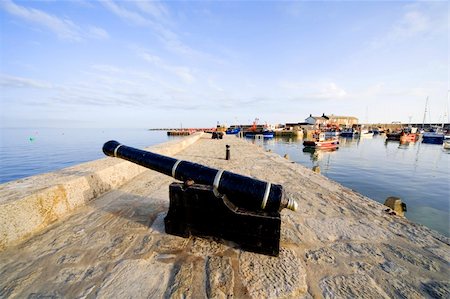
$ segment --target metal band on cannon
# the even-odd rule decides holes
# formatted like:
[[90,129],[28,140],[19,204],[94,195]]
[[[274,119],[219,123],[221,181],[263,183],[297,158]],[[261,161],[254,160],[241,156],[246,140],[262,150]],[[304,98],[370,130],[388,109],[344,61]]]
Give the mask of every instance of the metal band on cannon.
[[103,147],[103,151],[106,155],[121,158],[170,176],[182,181],[190,179],[199,184],[214,186],[218,193],[227,195],[227,198],[237,206],[246,209],[256,211],[264,211],[268,212],[279,211],[284,208],[296,210],[296,202],[286,199],[283,195],[283,190],[281,185],[268,183],[260,180],[226,171],[214,169],[200,164],[180,160],[150,152],[122,145],[116,141],[107,141]]

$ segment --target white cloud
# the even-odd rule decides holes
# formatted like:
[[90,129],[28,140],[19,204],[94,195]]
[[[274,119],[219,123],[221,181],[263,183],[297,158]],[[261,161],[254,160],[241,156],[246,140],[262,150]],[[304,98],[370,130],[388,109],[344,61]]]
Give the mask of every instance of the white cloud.
[[195,81],[195,77],[192,73],[192,71],[189,67],[181,66],[176,66],[168,64],[161,58],[148,52],[148,51],[141,48],[136,48],[138,55],[146,61],[178,77],[187,83],[191,83]]
[[426,15],[419,11],[407,11],[404,15],[402,19],[396,24],[394,26],[390,34],[389,33],[389,38],[394,39],[401,39],[408,38],[421,33],[428,31],[430,28],[430,21]]
[[381,36],[374,39],[371,43],[372,46],[378,48],[385,46],[389,44],[408,40],[422,36],[426,36],[448,32],[448,16],[443,10],[447,10],[446,6],[442,7],[440,1],[433,3],[416,3],[412,5],[405,5],[403,13],[398,20],[390,28],[390,29]]
[[140,14],[129,10],[122,7],[116,4],[115,2],[111,1],[102,1],[101,3],[108,9],[115,14],[121,18],[127,21],[129,21],[137,25],[144,26],[149,26],[153,25],[153,23]]
[[88,31],[88,35],[93,38],[98,39],[109,39],[109,35],[107,31],[101,28],[94,26],[90,26]]
[[54,86],[53,85],[47,82],[26,78],[13,76],[2,74],[0,74],[0,86],[4,87],[23,88],[29,88],[46,89],[51,88]]
[[91,26],[85,31],[69,19],[58,18],[58,17],[37,9],[24,7],[16,4],[10,0],[5,0],[0,2],[0,5],[10,14],[42,27],[43,27],[57,35],[60,39],[77,42],[81,41],[87,37],[92,38],[105,39],[109,37],[108,33],[102,28]]
[[168,21],[169,13],[168,9],[161,3],[160,2],[148,1],[136,1],[134,2],[133,2],[141,11],[153,17],[154,18],[163,22],[167,22]]
[[321,83],[300,82],[282,81],[279,85],[283,90],[287,91],[289,96],[293,96],[297,98],[314,99],[339,99],[344,97],[348,95],[344,89],[333,82]]
[[27,8],[22,6],[17,5],[9,0],[5,0],[7,1],[2,1],[2,5],[7,12],[11,14],[31,22],[39,25],[45,27],[57,35],[59,38],[74,41],[80,41],[81,39],[79,29],[74,23],[69,20],[65,19],[61,19],[55,16],[46,13],[40,10],[31,8]]
[[150,2],[134,2],[139,10],[140,11],[135,11],[130,7],[125,7],[125,5],[119,5],[112,1],[109,0],[101,2],[106,8],[130,24],[147,27],[152,29],[154,34],[169,51],[179,54],[194,57],[211,58],[210,54],[200,52],[192,48],[183,42],[175,31],[169,28],[175,23],[169,16],[168,10],[162,3]]

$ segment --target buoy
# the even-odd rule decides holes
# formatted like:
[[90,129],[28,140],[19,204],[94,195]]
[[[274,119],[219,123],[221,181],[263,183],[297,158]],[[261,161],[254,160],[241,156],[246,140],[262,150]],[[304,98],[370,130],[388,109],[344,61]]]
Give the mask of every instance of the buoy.
[[313,166],[312,170],[314,171],[312,172],[319,173],[320,173],[320,166]]
[[384,205],[390,208],[398,215],[404,217],[404,212],[406,212],[407,211],[406,204],[402,202],[402,200],[398,197],[391,196],[391,197],[386,198]]

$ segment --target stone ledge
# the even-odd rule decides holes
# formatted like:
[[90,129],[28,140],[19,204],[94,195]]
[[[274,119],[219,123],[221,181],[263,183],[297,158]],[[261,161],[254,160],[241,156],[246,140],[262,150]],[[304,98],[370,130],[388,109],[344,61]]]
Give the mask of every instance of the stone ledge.
[[[78,207],[83,205],[102,194],[114,188],[119,187],[147,169],[137,165],[123,160],[108,158],[93,161],[62,169],[54,172],[32,176],[27,178],[5,183],[0,185],[0,251],[5,248],[31,236],[56,221],[62,218],[68,213]],[[145,149],[164,155],[172,156],[194,143],[204,134],[197,133],[188,137],[153,146]]]

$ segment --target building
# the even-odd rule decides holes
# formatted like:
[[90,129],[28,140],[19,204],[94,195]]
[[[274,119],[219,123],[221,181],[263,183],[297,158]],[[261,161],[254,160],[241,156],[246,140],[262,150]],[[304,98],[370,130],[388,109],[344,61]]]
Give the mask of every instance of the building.
[[333,115],[328,116],[330,125],[335,125],[341,127],[351,127],[354,125],[358,124],[358,118],[350,116],[338,116],[331,114]]
[[309,125],[324,126],[328,124],[329,122],[329,117],[325,116],[325,114],[324,114],[321,116],[312,116],[311,113],[309,117],[305,119],[305,122],[309,124]]

